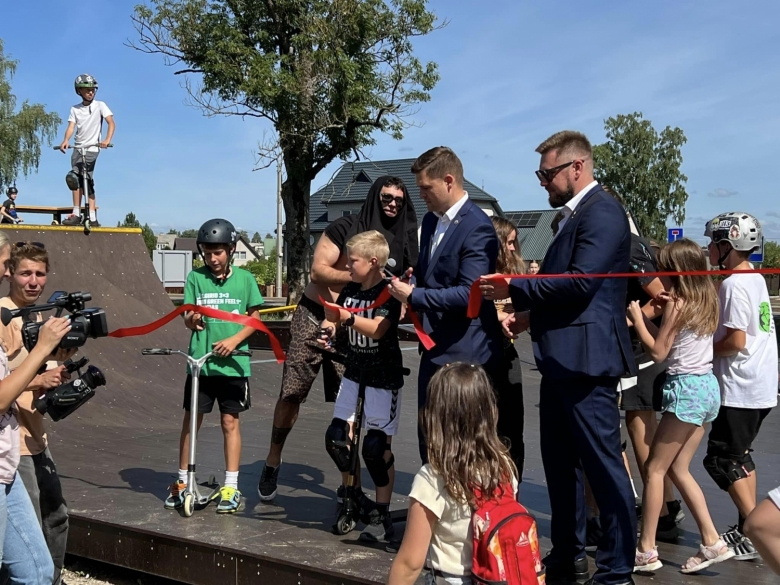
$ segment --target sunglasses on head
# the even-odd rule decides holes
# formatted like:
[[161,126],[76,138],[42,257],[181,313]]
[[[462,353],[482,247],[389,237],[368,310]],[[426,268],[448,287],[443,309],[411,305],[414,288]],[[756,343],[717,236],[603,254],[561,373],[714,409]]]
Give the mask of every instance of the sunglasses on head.
[[25,246],[32,246],[41,249],[45,249],[45,245],[44,244],[40,242],[24,241],[20,241],[15,243],[15,248],[21,248]]
[[560,171],[577,161],[573,160],[558,166],[548,169],[542,169],[535,171],[536,176],[540,181],[551,182],[553,179]]
[[388,193],[380,193],[380,199],[383,205],[388,205],[394,202],[397,208],[403,207],[404,202],[404,196],[394,196]]

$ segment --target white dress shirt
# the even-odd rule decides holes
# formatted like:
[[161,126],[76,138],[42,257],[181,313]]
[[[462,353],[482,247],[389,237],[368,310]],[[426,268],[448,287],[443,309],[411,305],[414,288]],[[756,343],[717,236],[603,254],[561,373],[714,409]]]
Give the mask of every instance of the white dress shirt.
[[558,231],[555,236],[562,230],[565,224],[581,201],[588,192],[598,184],[598,182],[594,180],[586,186],[561,208],[562,218],[558,225]]
[[432,257],[450,225],[468,199],[468,193],[464,191],[464,196],[445,212],[444,213],[434,212],[439,217],[436,228],[432,237],[430,255]]

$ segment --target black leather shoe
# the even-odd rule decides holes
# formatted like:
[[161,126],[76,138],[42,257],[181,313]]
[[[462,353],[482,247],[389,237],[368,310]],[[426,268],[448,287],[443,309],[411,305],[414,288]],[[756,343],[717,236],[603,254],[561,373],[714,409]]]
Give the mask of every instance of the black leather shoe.
[[546,572],[546,581],[548,584],[557,583],[584,583],[589,580],[588,561],[587,557],[575,560],[573,563],[564,563],[547,555],[542,561],[545,566]]

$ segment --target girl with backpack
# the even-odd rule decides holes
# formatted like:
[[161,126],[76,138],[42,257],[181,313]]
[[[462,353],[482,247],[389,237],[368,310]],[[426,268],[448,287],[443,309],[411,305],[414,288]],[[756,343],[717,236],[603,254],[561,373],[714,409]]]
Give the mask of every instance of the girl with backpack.
[[[489,378],[481,367],[464,363],[454,363],[440,368],[430,381],[427,403],[420,414],[420,425],[426,439],[429,460],[415,477],[411,491],[407,524],[400,550],[392,565],[388,581],[389,585],[410,585],[415,582],[430,556],[430,568],[425,582],[440,585],[471,585],[473,572],[475,583],[482,575],[503,572],[508,575],[501,580],[510,583],[517,582],[517,563],[511,563],[515,545],[523,547],[521,564],[535,552],[537,572],[541,570],[535,522],[515,500],[517,485],[517,471],[507,448],[498,437],[496,400]],[[513,551],[504,549],[510,540]],[[483,498],[481,494],[491,494],[491,498]]]
[[[659,515],[663,502],[663,478],[668,473],[694,517],[702,538],[699,552],[682,566],[682,573],[696,573],[711,565],[732,558],[735,554],[720,537],[712,521],[702,490],[689,471],[689,465],[705,433],[703,426],[716,418],[720,407],[720,387],[712,371],[713,349],[713,335],[718,325],[718,297],[709,276],[676,275],[663,278],[667,293],[661,293],[666,300],[660,328],[656,327],[643,316],[639,303],[635,300],[629,305],[628,316],[648,354],[656,362],[667,361],[667,378],[663,386],[662,417],[654,437],[646,465],[646,481],[643,496],[643,522],[635,558],[634,572],[653,572],[663,567],[654,544]],[[699,245],[688,239],[680,239],[662,248],[657,258],[659,271],[672,272],[707,271],[706,262]]]

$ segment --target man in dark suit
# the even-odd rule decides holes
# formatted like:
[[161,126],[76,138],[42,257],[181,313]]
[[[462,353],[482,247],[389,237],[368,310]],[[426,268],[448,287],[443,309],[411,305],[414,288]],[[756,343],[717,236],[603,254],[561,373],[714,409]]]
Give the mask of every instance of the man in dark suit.
[[[585,544],[586,512],[584,500],[583,468],[600,509],[603,534],[596,557],[597,571],[590,582],[608,585],[632,583],[636,538],[635,500],[622,460],[616,388],[620,377],[635,370],[625,313],[627,280],[610,278],[543,278],[544,274],[572,274],[591,275],[628,272],[631,240],[626,214],[621,206],[594,181],[591,145],[582,133],[565,131],[554,135],[536,148],[542,157],[537,175],[548,194],[551,207],[562,207],[551,227],[556,234],[545,257],[538,278],[479,282],[484,296],[489,299],[510,297],[517,312],[530,308],[530,327],[537,366],[542,376],[540,391],[540,429],[542,458],[548,485],[552,516],[551,527],[552,552],[545,558],[548,582],[574,580],[581,582],[588,578]],[[505,324],[511,333],[520,332],[520,321]]]
[[[493,302],[483,300],[478,318],[473,320],[466,317],[470,287],[481,275],[495,271],[498,243],[495,230],[489,217],[469,199],[463,187],[463,170],[461,162],[452,150],[446,147],[436,147],[422,154],[411,166],[421,195],[429,210],[422,222],[418,264],[407,272],[407,278],[393,280],[389,289],[395,298],[406,303],[420,315],[425,330],[436,344],[431,350],[422,350],[418,381],[418,405],[421,409],[426,401],[428,383],[437,369],[445,364],[461,361],[484,365],[489,374],[496,367],[501,355],[501,329]],[[424,443],[420,434],[420,451],[423,462],[428,461]]]

